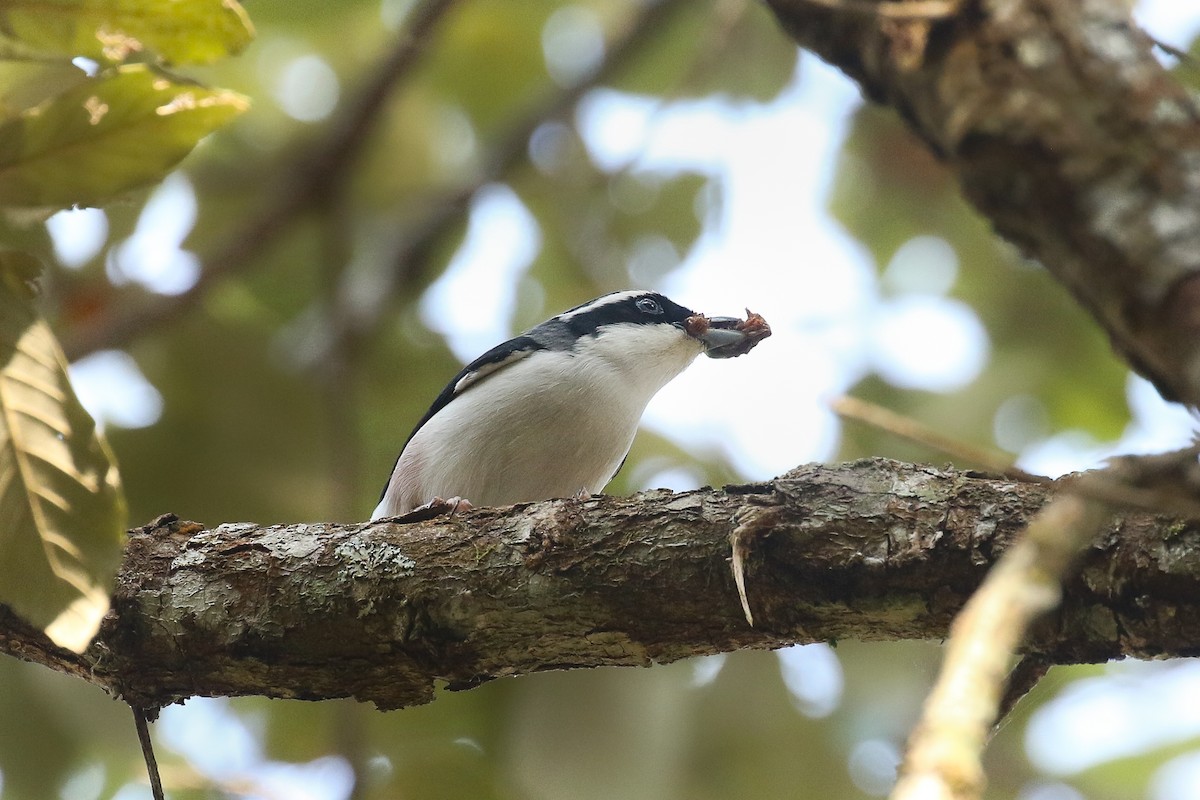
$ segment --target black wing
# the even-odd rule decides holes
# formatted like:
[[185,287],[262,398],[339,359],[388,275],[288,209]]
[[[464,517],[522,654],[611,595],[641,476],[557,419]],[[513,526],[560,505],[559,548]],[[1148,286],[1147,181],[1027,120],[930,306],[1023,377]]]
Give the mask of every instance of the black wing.
[[611,476],[610,475],[609,481],[611,482],[621,470],[624,466],[628,459],[629,452],[628,450],[621,462]]
[[379,500],[384,496],[403,450],[421,428],[435,415],[446,406],[459,394],[484,377],[521,359],[533,352],[548,348],[529,335],[521,335],[507,341],[489,350],[461,369],[441,391],[427,411],[413,429],[401,449],[385,484]]

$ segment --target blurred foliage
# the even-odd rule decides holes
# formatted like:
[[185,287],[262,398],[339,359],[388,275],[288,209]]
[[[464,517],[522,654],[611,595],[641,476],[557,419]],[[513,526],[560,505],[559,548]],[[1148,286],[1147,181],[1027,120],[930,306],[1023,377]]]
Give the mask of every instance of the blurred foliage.
[[[8,225],[18,227],[56,208],[110,201],[128,190],[160,180],[202,138],[246,108],[245,97],[171,77],[157,67],[168,62],[204,62],[242,50],[253,34],[248,21],[236,2],[189,0],[171,5],[135,1],[61,0],[47,3],[9,2],[0,7],[0,209]],[[107,588],[121,556],[121,534],[127,524],[125,501],[112,453],[69,383],[66,358],[50,327],[35,308],[30,287],[39,276],[36,258],[21,250],[30,240],[17,234],[4,243],[13,249],[0,252],[0,517],[0,600],[46,631],[56,643],[80,651],[87,646],[108,606]]]
[[[595,56],[624,55],[602,84],[660,107],[700,100],[740,110],[775,101],[796,75],[796,51],[763,6],[746,0],[662,3],[537,0],[460,0],[451,4],[360,139],[337,154],[346,163],[311,199],[273,218],[324,142],[341,141],[338,129],[419,5],[399,0],[261,0],[251,5],[257,37],[231,2],[0,2],[5,53],[51,47],[104,61],[94,77],[61,60],[0,60],[0,143],[63,96],[107,97],[128,74],[144,81],[170,68],[164,92],[221,97],[169,153],[154,149],[164,130],[130,127],[136,171],[97,187],[92,162],[44,161],[62,176],[30,181],[32,204],[104,200],[104,244],[78,264],[59,259],[46,228],[26,214],[0,218],[0,240],[47,260],[42,303],[67,343],[116,319],[132,319],[138,332],[125,347],[162,399],[162,414],[144,427],[109,426],[136,524],[168,511],[205,522],[362,519],[373,505],[402,440],[459,363],[419,311],[420,300],[461,248],[469,200],[481,187],[503,181],[537,222],[539,242],[531,264],[519,271],[509,328],[518,331],[561,309],[634,281],[668,275],[714,224],[726,187],[712,172],[648,172],[635,162],[600,166],[585,147],[573,100],[511,142],[529,115],[587,87]],[[716,662],[536,675],[440,696],[432,705],[385,714],[347,702],[307,703],[244,699],[216,706],[242,724],[263,751],[246,757],[305,763],[335,753],[360,768],[360,798],[866,798],[880,795],[861,754],[863,742],[899,750],[938,662],[937,644],[845,642],[835,649],[844,685],[831,714],[813,717],[786,683],[774,653],[736,653],[705,683],[697,677]],[[986,328],[991,348],[987,368],[964,388],[943,394],[897,388],[873,372],[853,391],[980,445],[993,445],[996,410],[1014,396],[1030,396],[1046,409],[1052,431],[1076,428],[1110,439],[1128,422],[1123,369],[1089,319],[1039,267],[1022,262],[962,201],[947,174],[887,112],[864,107],[856,115],[836,173],[829,206],[883,270],[901,245],[920,235],[942,237],[961,263],[949,295],[968,304]],[[143,774],[128,710],[76,681],[3,658],[0,662],[0,772],[5,800],[53,798],[90,775],[97,797],[110,797]],[[182,164],[198,208],[183,246],[223,273],[174,300],[128,261],[123,245],[163,218],[144,213],[153,188],[139,189],[240,108],[243,95],[254,105],[204,140]],[[58,20],[80,20],[100,9],[156,12],[170,6],[221,20],[199,38],[154,26],[122,30],[131,67],[81,44],[80,27],[67,24],[33,35],[34,8],[52,8]],[[1024,702],[989,750],[990,798],[1012,798],[1041,777],[1025,757],[1024,724],[1060,685],[1086,670],[1058,670]],[[643,433],[610,491],[635,491],[646,475],[680,467],[717,486],[740,477],[725,460]],[[216,798],[255,790],[261,774],[216,777],[160,739],[159,758],[175,798]],[[839,457],[875,454],[940,461],[943,457],[850,424]],[[1128,797],[1168,755],[1162,752],[1106,766]],[[561,52],[580,54],[576,72],[550,71],[545,54],[555,30]],[[1089,773],[1072,782],[1093,798],[1116,797]],[[71,124],[48,135],[29,133],[20,146],[47,149]],[[73,174],[85,181],[72,196],[48,190]],[[19,150],[0,146],[0,192],[6,172]],[[162,302],[179,303],[165,318],[152,313]]]
[[238,4],[219,0],[189,0],[168,4],[135,0],[57,0],[33,3],[14,1],[0,7],[0,56],[6,57],[0,70],[0,96],[4,99],[0,121],[0,206],[43,209],[96,204],[110,200],[121,192],[159,180],[205,136],[247,108],[245,97],[177,79],[153,65],[207,62],[241,51],[254,35],[247,18]]
[[[1023,260],[1012,246],[998,239],[958,193],[951,176],[893,115],[876,107],[861,107],[846,145],[830,205],[838,218],[870,251],[882,268],[902,244],[920,235],[935,235],[949,242],[960,263],[950,295],[967,302],[985,326],[992,346],[986,371],[962,390],[942,395],[901,389],[870,375],[856,389],[854,394],[914,417],[976,445],[993,445],[993,422],[1000,404],[1016,395],[1035,398],[1046,408],[1051,430],[1083,429],[1101,440],[1116,439],[1130,419],[1124,391],[1128,370],[1113,354],[1104,333],[1040,265]],[[850,429],[841,455],[848,458],[880,453],[881,446],[892,456],[916,461],[943,457],[895,440],[882,444],[875,433]]]

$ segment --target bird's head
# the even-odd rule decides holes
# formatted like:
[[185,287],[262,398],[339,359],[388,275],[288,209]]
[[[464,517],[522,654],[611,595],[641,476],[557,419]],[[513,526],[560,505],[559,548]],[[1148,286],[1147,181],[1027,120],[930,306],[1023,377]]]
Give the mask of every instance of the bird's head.
[[530,332],[539,338],[548,337],[545,343],[567,349],[598,350],[622,361],[634,363],[648,369],[654,368],[657,359],[665,359],[673,364],[683,357],[689,361],[701,352],[713,358],[727,358],[742,354],[771,332],[764,324],[760,329],[744,330],[745,322],[735,317],[707,317],[675,302],[658,292],[631,290],[608,294],[563,312]]

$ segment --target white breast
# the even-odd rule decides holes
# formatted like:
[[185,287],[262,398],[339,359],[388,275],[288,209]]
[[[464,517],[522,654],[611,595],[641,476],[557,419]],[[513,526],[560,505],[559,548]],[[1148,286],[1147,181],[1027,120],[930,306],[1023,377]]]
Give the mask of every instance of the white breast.
[[627,453],[646,405],[656,392],[679,373],[703,350],[699,343],[669,325],[620,326],[579,343],[575,351],[539,351],[469,387],[421,427],[400,456],[386,493],[371,518],[402,514],[434,497],[462,497],[477,505],[504,505],[603,490]]

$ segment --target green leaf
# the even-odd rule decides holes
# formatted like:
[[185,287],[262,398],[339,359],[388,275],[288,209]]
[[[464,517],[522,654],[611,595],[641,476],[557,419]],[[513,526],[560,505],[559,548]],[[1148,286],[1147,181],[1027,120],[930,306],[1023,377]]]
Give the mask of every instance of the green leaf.
[[42,208],[76,205],[94,205],[121,192],[159,180],[192,149],[199,140],[246,109],[249,101],[237,93],[171,80],[141,65],[131,65],[104,77],[88,81],[0,125],[0,205]]
[[87,80],[86,73],[68,61],[43,61],[7,60],[0,52],[0,119],[15,117],[24,111],[50,99]]
[[107,446],[69,385],[65,358],[48,325],[37,315],[28,296],[18,290],[27,278],[5,253],[0,254],[0,403],[0,600],[46,631],[56,643],[80,652],[92,638],[108,606],[107,587],[120,557],[125,519],[125,504],[115,463]]
[[240,52],[254,38],[254,31],[244,9],[234,0],[45,0],[7,0],[0,8],[0,30],[17,41],[38,50],[69,56],[84,56],[100,61],[120,62],[137,52],[152,50],[168,63],[207,63]]

